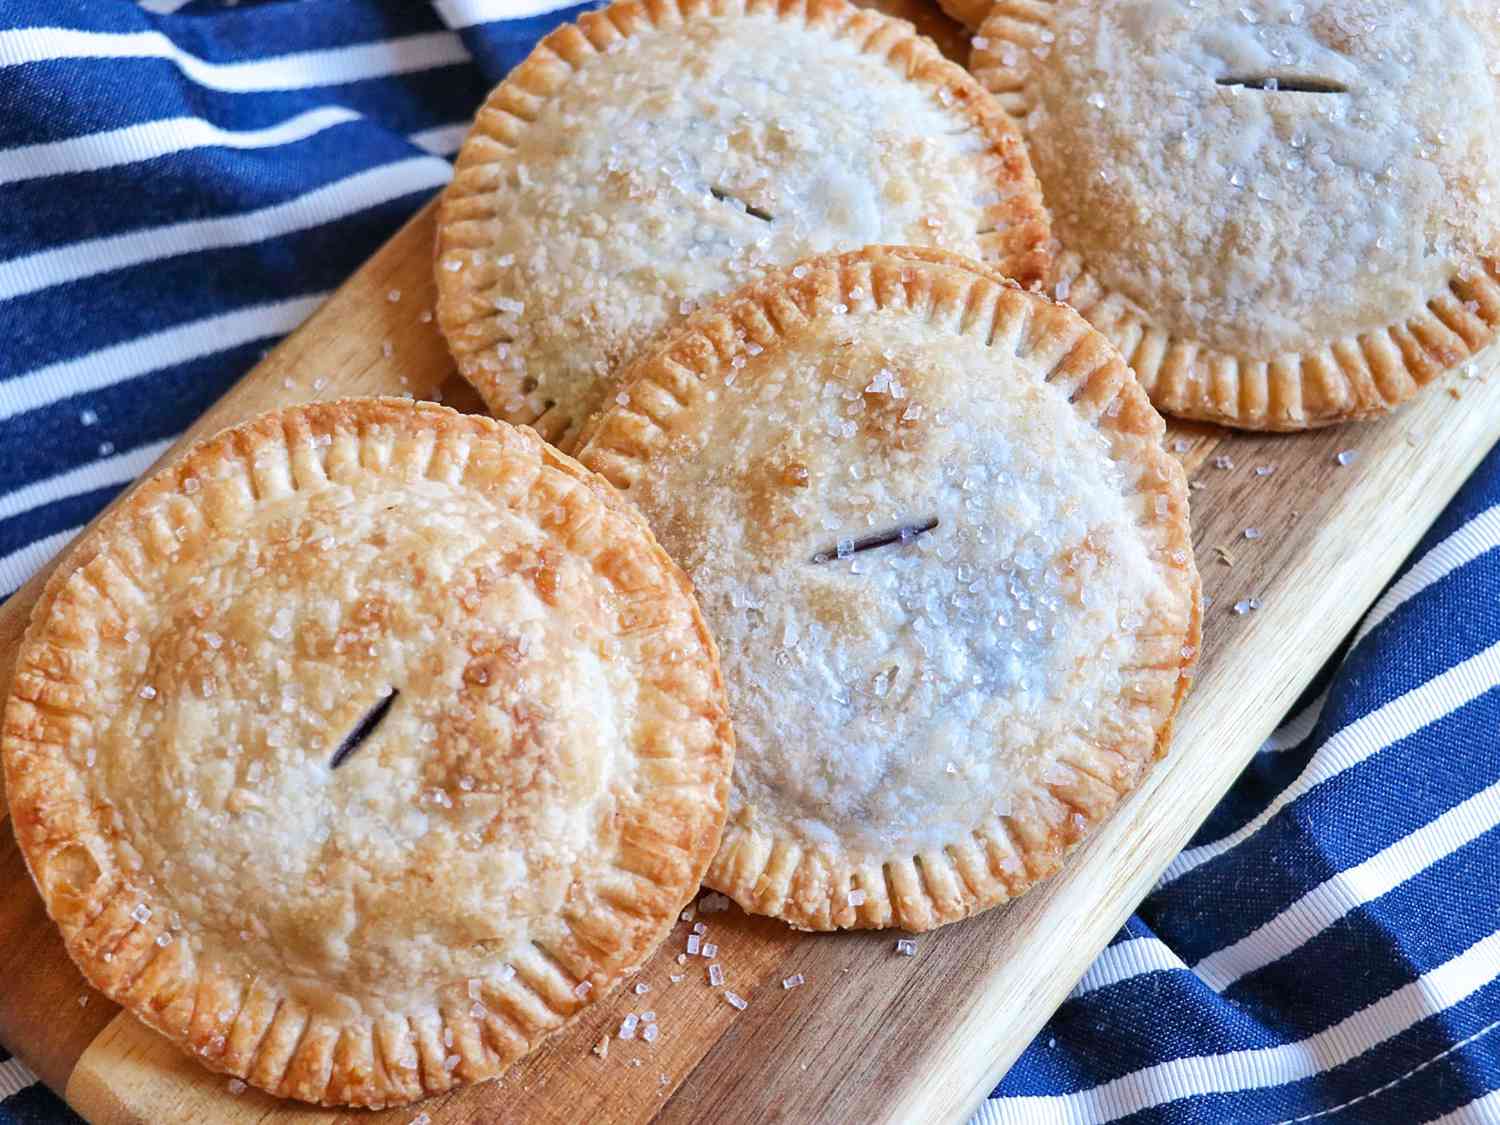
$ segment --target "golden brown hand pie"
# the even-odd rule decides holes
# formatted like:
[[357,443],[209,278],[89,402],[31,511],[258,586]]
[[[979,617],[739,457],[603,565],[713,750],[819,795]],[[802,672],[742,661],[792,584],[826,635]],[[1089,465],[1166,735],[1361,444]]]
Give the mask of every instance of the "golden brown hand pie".
[[1181,467],[1162,448],[1163,423],[1112,346],[1073,311],[1010,285],[991,269],[937,250],[876,248],[812,259],[748,285],[663,336],[623,376],[617,402],[585,430],[579,459],[627,491],[693,582],[720,647],[738,748],[728,827],[707,881],[746,907],[810,929],[890,925],[921,931],[1002,902],[1048,874],[1164,752],[1199,640],[1199,587],[1188,535],[1187,493]]
[[1500,318],[1500,12],[1490,0],[1207,0],[1192,4],[1144,4],[1128,0],[1001,0],[974,39],[973,70],[1023,126],[1063,252],[1052,280],[1056,290],[1117,342],[1160,410],[1255,429],[1298,429],[1382,413],[1492,341]]
[[600,402],[599,381],[635,353],[653,332],[772,264],[886,240],[940,246],[988,260],[1027,284],[1047,268],[1049,239],[1045,213],[1017,131],[973,79],[904,22],[836,0],[728,1],[705,6],[688,0],[628,0],[582,16],[547,36],[490,96],[458,158],[454,181],[442,198],[436,252],[439,320],[460,369],[499,417],[532,424],[568,449],[577,427]]
[[202,443],[146,483],[86,536],[46,587],[21,651],[3,728],[6,786],[18,841],[70,953],[93,984],[212,1067],[284,1096],[332,1104],[391,1105],[497,1074],[643,962],[694,891],[719,840],[733,750],[713,647],[685,581],[619,494],[523,429],[400,400],[350,400],[273,412]]

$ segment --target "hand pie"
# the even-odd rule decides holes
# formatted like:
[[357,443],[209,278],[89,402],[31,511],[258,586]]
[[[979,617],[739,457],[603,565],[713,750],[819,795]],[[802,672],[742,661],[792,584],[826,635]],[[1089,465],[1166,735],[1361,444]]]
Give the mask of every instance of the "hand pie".
[[1164,750],[1199,641],[1199,586],[1190,545],[1184,473],[1162,447],[1163,424],[1113,347],[1072,310],[1016,288],[991,269],[938,250],[879,248],[809,260],[748,285],[665,334],[623,375],[619,401],[585,430],[579,458],[629,493],[674,558],[688,571],[719,644],[738,748],[728,827],[707,881],[746,907],[810,929],[895,926],[922,931],[1005,901],[1055,869],[1069,848],[1110,812]]
[[273,412],[204,442],[149,480],[89,533],[49,581],[23,645],[3,727],[6,784],[16,835],[47,908],[88,980],[209,1066],[277,1094],[328,1104],[387,1106],[495,1075],[600,996],[653,949],[694,891],[719,839],[733,753],[714,650],[684,578],[617,493],[523,429],[398,400],[350,400]]
[[1223,0],[1146,5],[1130,0],[1002,0],[974,39],[973,70],[1024,128],[1062,250],[1051,285],[1119,346],[1161,411],[1253,429],[1294,430],[1380,414],[1489,344],[1500,321],[1500,11],[1491,0]]
[[891,241],[940,246],[990,261],[1026,285],[1045,273],[1050,243],[1045,213],[1017,131],[975,81],[906,23],[835,0],[733,0],[707,5],[681,0],[626,0],[587,14],[547,36],[480,109],[441,204],[436,252],[439,320],[459,367],[497,416],[533,426],[568,449],[579,425],[601,401],[601,379],[631,357],[652,333],[768,267],[818,252]]

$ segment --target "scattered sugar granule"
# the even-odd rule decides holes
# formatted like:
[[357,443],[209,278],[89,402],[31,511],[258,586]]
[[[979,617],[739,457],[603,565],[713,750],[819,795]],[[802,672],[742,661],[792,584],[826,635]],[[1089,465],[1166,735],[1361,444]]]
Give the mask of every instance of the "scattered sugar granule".
[[514,978],[516,974],[515,968],[508,964],[501,967],[497,975],[499,980],[503,982],[508,981]]
[[393,288],[388,292],[387,297],[388,302],[393,303],[398,303],[401,299],[401,290]]
[[424,309],[419,314],[418,318],[420,323],[427,324],[432,322],[434,318],[434,314],[432,309]]
[[708,966],[708,981],[711,987],[718,987],[724,983],[724,974],[721,964],[716,962]]
[[80,412],[79,419],[80,423],[84,426],[90,426],[94,425],[98,422],[99,418],[98,414],[93,409],[85,409]]
[[431,1118],[429,1114],[425,1112],[420,1113],[409,1122],[409,1125],[431,1125]]
[[460,270],[463,264],[460,259],[450,258],[443,261],[443,268],[449,272],[456,272]]
[[693,925],[692,932],[695,934],[702,935],[706,933],[707,928],[706,923],[698,922]]
[[445,1027],[443,1031],[442,1038],[445,1047],[452,1048],[454,1041],[454,1030],[450,1027]]
[[1336,454],[1335,459],[1340,466],[1347,466],[1351,464],[1356,460],[1358,455],[1357,451],[1351,450],[1343,450]]
[[704,942],[701,948],[701,956],[711,959],[717,955],[718,949],[717,944]]
[[683,910],[680,915],[680,920],[686,922],[692,921],[694,914],[694,908],[692,904],[690,904],[687,909]]
[[[727,896],[714,892],[709,892],[698,902],[698,909],[706,914],[720,912],[728,909],[731,900]],[[760,347],[756,346],[757,352]]]
[[702,942],[701,936],[695,933],[688,936],[686,946],[686,953],[690,955],[695,955],[699,954]]
[[152,915],[152,909],[143,903],[138,903],[131,912],[131,916],[138,924],[144,924],[149,921]]
[[1213,463],[1216,468],[1223,470],[1229,470],[1234,468],[1234,463],[1231,458],[1226,455],[1218,455],[1213,459]]
[[227,1083],[227,1090],[233,1096],[239,1096],[247,1088],[246,1083],[237,1078],[230,1078]]
[[93,767],[96,761],[96,749],[91,747],[85,752],[85,763],[86,767]]
[[164,931],[155,937],[155,944],[159,947],[165,948],[172,943],[173,937],[170,932]]
[[917,944],[915,940],[907,938],[897,939],[895,946],[896,952],[901,955],[906,956],[913,957],[917,955]]
[[592,1053],[601,1059],[607,1059],[610,1039],[609,1035],[603,1035],[592,1049]]
[[847,901],[849,906],[857,908],[865,904],[867,897],[867,891],[858,888],[849,891],[847,895]]
[[451,1072],[459,1065],[461,1058],[457,1053],[446,1056],[443,1062],[443,1067],[445,1071]]
[[804,974],[798,973],[783,979],[782,983],[784,990],[790,990],[802,986],[805,982]]
[[582,981],[573,989],[575,996],[582,998],[586,997],[590,992],[593,984],[589,981]]
[[669,979],[672,984],[679,983],[685,978],[685,974],[669,974]]
[[646,1025],[641,1034],[641,1038],[648,1043],[654,1043],[658,1037],[659,1033],[659,1026],[653,1022]]
[[633,987],[633,990],[636,995],[643,995],[650,991],[650,986],[645,982],[636,982]]
[[1178,438],[1173,443],[1173,451],[1179,453],[1185,453],[1189,451],[1191,447],[1191,441],[1183,438]]
[[1262,534],[1261,530],[1255,527],[1246,527],[1243,532],[1244,538],[1248,540],[1256,540],[1261,538]]
[[112,455],[115,451],[115,447],[112,442],[106,441],[99,444],[98,449],[98,456],[105,457]]
[[726,990],[723,994],[726,1001],[732,1006],[738,1010],[744,1010],[748,1005],[746,1000],[735,992]]
[[86,993],[78,998],[78,1004],[80,1008],[85,1007],[88,1002],[88,997]]
[[1266,477],[1272,475],[1275,471],[1276,467],[1272,465],[1264,465],[1255,467],[1254,474],[1259,477]]
[[629,1040],[635,1038],[640,1021],[639,1015],[630,1012],[623,1019],[618,1032],[618,1037],[623,1040]]
[[651,1008],[640,1013],[640,1019],[643,1024],[650,1024],[656,1022],[656,1012]]
[[395,349],[393,343],[387,340],[382,343],[382,353],[384,357],[388,359],[394,357]]
[[676,962],[680,965],[686,964],[687,956],[685,953],[679,953],[676,957]]

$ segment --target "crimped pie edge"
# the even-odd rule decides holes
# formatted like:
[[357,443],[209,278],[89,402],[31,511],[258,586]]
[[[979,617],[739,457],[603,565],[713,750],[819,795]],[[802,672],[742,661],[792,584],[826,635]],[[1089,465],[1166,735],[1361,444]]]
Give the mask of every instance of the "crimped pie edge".
[[[731,364],[749,341],[769,352],[787,324],[869,308],[908,311],[950,331],[980,335],[991,343],[1030,349],[1045,341],[1054,367],[1048,381],[1062,381],[1081,417],[1109,439],[1113,459],[1137,458],[1142,468],[1137,521],[1174,603],[1184,608],[1180,620],[1161,620],[1142,632],[1142,666],[1137,668],[1138,699],[1149,700],[1156,737],[1152,746],[1100,749],[1110,768],[1049,784],[1051,800],[997,819],[939,851],[894,858],[855,869],[841,857],[788,844],[730,821],[706,881],[752,912],[774,915],[807,930],[898,927],[913,931],[929,930],[1007,901],[1057,870],[1068,852],[1139,783],[1150,763],[1166,753],[1175,715],[1188,689],[1201,635],[1201,591],[1188,530],[1188,492],[1182,467],[1163,448],[1164,423],[1112,346],[1072,309],[1021,289],[993,268],[938,249],[886,246],[810,258],[767,274],[661,334],[619,378],[630,400],[592,417],[580,439],[579,459],[627,492],[655,451],[670,440],[670,415],[692,408],[706,380]],[[861,906],[848,904],[850,890],[866,892]]]
[[[1099,282],[1078,252],[1062,245],[1054,260],[1047,291],[1067,293],[1066,300],[1117,345],[1158,409],[1175,417],[1215,422],[1242,429],[1291,432],[1380,416],[1415,396],[1424,386],[1480,353],[1500,335],[1500,258],[1475,258],[1421,308],[1405,318],[1360,334],[1328,340],[1315,350],[1265,359],[1220,350],[1156,326],[1135,302]],[[1057,0],[997,0],[979,27],[968,65],[1022,130],[1034,97],[1028,85]],[[1014,45],[1015,66],[1001,61],[1004,44]]]
[[[905,77],[930,87],[952,109],[970,114],[1004,168],[1005,198],[984,207],[989,221],[1005,229],[979,234],[978,242],[1005,272],[1025,285],[1039,283],[1051,266],[1052,237],[1041,191],[1018,128],[968,72],[947,58],[908,22],[840,0],[618,0],[554,30],[492,91],[479,111],[456,159],[453,179],[440,198],[434,246],[438,322],[461,374],[476,387],[492,413],[509,421],[532,425],[553,441],[584,419],[507,413],[501,405],[521,389],[509,373],[499,376],[482,366],[478,356],[508,338],[500,312],[478,297],[494,282],[494,266],[474,259],[479,246],[463,235],[467,224],[494,218],[483,211],[483,201],[494,194],[488,172],[507,161],[508,151],[547,101],[592,57],[620,48],[640,26],[666,28],[700,17],[771,15],[821,28],[857,43],[864,53],[885,60]],[[462,263],[457,270],[441,268],[450,259]],[[576,440],[562,443],[565,450],[577,448]]]
[[[72,550],[46,584],[22,644],[0,731],[11,816],[24,859],[73,960],[91,983],[211,1070],[232,1075],[278,1095],[328,1105],[391,1106],[496,1076],[605,995],[653,952],[701,883],[725,818],[733,747],[714,642],[699,612],[688,581],[652,537],[645,540],[663,599],[675,600],[702,644],[700,658],[679,661],[654,686],[682,706],[687,719],[657,716],[651,728],[706,721],[708,740],[678,739],[682,780],[652,790],[692,789],[693,801],[623,802],[621,843],[633,852],[606,860],[623,877],[605,896],[630,937],[612,957],[600,955],[564,910],[568,939],[545,950],[533,943],[514,962],[515,976],[484,994],[486,1019],[476,1020],[469,995],[447,987],[407,1013],[365,1012],[341,1021],[315,1014],[262,977],[246,978],[183,955],[184,941],[157,946],[163,910],[141,923],[130,912],[152,896],[122,877],[109,834],[94,811],[68,794],[68,711],[87,714],[89,658],[67,660],[66,637],[85,635],[88,617],[108,606],[110,577],[131,577],[123,558],[150,563],[149,523],[165,503],[199,507],[181,483],[230,461],[243,469],[245,485],[259,501],[255,467],[315,434],[353,432],[360,454],[354,472],[384,474],[396,484],[411,474],[469,472],[468,452],[477,442],[496,442],[511,472],[518,458],[579,484],[550,515],[578,531],[581,511],[601,509],[645,529],[634,508],[607,484],[526,430],[432,404],[374,397],[310,404],[268,413],[203,440],[145,482]],[[80,900],[50,868],[59,855],[93,835],[100,873]],[[425,465],[385,460],[379,455],[384,433],[429,429],[434,436]],[[601,576],[608,568],[598,539],[591,547]],[[592,986],[581,999],[573,989],[584,980]],[[285,479],[300,487],[289,463]]]

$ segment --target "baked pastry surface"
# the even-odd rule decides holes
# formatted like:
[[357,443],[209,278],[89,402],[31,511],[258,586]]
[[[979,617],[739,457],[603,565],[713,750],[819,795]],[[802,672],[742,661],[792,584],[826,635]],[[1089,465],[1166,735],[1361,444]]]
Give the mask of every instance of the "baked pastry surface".
[[496,88],[478,115],[442,201],[436,250],[439,320],[461,371],[498,417],[528,424],[568,449],[578,426],[599,403],[600,379],[631,358],[652,333],[768,267],[814,253],[888,241],[940,246],[993,262],[1024,284],[1039,279],[1046,267],[1050,236],[1035,179],[1014,126],[972,78],[904,22],[836,0],[716,0],[623,0],[556,30]]
[[1299,429],[1382,413],[1489,344],[1500,324],[1500,10],[1486,0],[1224,0],[1146,5],[1129,0],[1001,0],[975,38],[971,67],[1024,129],[1061,248],[1052,288],[1116,341],[1163,412],[1257,429]]
[[1007,900],[1057,868],[1068,849],[1109,812],[1164,750],[1199,642],[1199,596],[1182,468],[1162,448],[1163,423],[1112,346],[1073,311],[1010,285],[992,269],[937,250],[877,247],[782,268],[689,318],[623,373],[615,403],[584,430],[579,459],[628,492],[692,581],[721,650],[738,748],[728,827],[707,881],[746,907],[810,929],[894,926],[924,930]]
[[330,1104],[390,1105],[497,1074],[643,961],[696,889],[720,837],[733,749],[713,647],[685,580],[618,493],[525,430],[433,406],[377,399],[291,407],[202,442],[139,488],[81,541],[47,586],[23,645],[3,724],[6,786],[18,841],[70,953],[93,984],[212,1067],[281,1095]]

